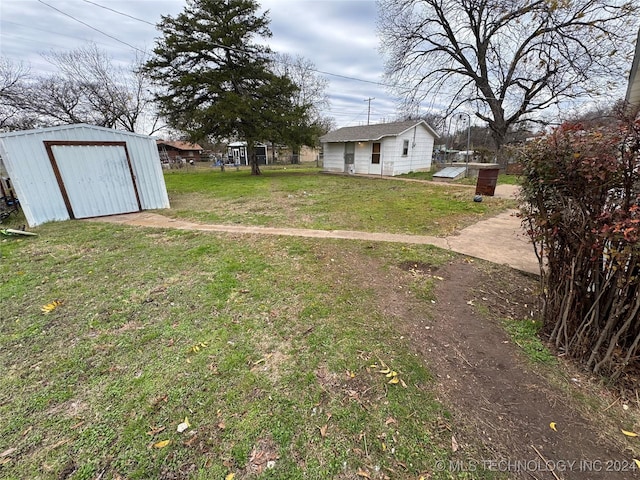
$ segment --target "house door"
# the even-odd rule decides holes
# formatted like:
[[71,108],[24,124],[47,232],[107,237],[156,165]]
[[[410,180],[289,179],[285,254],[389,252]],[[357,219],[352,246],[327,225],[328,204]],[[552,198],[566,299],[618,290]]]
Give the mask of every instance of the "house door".
[[344,163],[344,173],[355,174],[355,142],[345,142]]
[[45,145],[70,217],[75,218],[85,218],[141,211],[141,207],[132,169],[125,142],[100,142],[44,141]]
[[382,174],[381,165],[381,143],[377,142],[373,142],[371,149],[371,162],[369,170],[369,174]]

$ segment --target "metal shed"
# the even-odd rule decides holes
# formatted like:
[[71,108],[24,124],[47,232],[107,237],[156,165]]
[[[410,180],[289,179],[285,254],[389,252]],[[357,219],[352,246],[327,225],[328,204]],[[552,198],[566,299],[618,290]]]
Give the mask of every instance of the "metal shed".
[[61,126],[0,134],[0,160],[8,174],[27,221],[31,227],[50,221],[84,218],[134,212],[149,209],[169,208],[169,202],[156,143],[154,137],[83,124]]

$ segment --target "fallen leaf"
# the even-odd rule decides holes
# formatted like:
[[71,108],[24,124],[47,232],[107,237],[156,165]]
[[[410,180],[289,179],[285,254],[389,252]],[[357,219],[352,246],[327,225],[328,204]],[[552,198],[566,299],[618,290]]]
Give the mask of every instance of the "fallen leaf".
[[387,374],[388,373],[391,371],[389,368],[384,368],[386,369],[379,370],[379,373]]
[[222,422],[219,422],[217,426],[220,430],[224,430],[226,427],[225,423],[221,421]]
[[51,450],[55,449],[69,442],[71,440],[67,439],[64,439],[60,441],[49,447],[47,447]]
[[391,384],[398,384],[399,382],[399,381],[398,377],[394,377],[390,379],[388,383]]
[[387,379],[388,378],[395,377],[398,375],[396,371],[392,371],[386,374]]
[[459,448],[459,445],[457,441],[453,435],[452,434],[451,441],[452,452],[457,452]]
[[360,477],[361,477],[369,479],[371,478],[369,474],[369,473],[364,470],[360,469],[357,469],[359,470],[355,473]]
[[407,384],[401,379],[400,378],[400,382],[403,388],[407,388]]
[[381,442],[381,447],[383,452],[387,450],[387,447],[385,443],[383,442]]
[[157,449],[160,449],[165,447],[170,444],[170,440],[164,440],[153,444],[153,447]]
[[9,457],[0,459],[0,465],[3,465],[9,463],[11,460],[11,458],[7,458]]
[[638,437],[638,434],[633,432],[628,431],[621,429],[621,431],[625,436],[632,437]]
[[640,467],[640,460],[633,458],[635,459],[633,459],[639,469]]
[[326,424],[319,428],[321,437],[324,438],[325,438],[327,434],[328,426],[327,424]]
[[191,438],[183,443],[186,446],[191,447],[198,439],[197,435],[194,434]]
[[64,303],[63,302],[59,300],[55,300],[41,307],[41,309],[42,313],[47,314],[51,312]]
[[225,476],[225,480],[233,480],[235,476],[235,474],[234,473],[230,473]]
[[392,417],[388,417],[385,422],[385,426],[386,424],[387,426],[391,424],[397,424],[397,420]]
[[0,457],[5,457],[10,455],[16,451],[18,449],[14,448],[10,448],[4,451],[5,452],[0,453]]
[[165,430],[166,427],[162,426],[158,426],[160,427],[151,427],[151,430],[147,432],[147,435],[152,436],[156,435],[159,433],[160,433]]
[[551,422],[549,425],[552,430],[557,432],[556,423],[557,422]]

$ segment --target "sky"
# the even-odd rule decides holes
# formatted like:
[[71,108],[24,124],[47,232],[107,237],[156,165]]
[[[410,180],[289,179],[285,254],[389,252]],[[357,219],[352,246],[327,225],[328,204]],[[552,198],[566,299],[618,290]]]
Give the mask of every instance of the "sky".
[[[267,42],[272,50],[294,56],[299,55],[311,61],[329,82],[327,91],[331,105],[324,115],[334,118],[337,127],[360,125],[392,120],[396,118],[398,101],[383,84],[384,60],[378,49],[376,0],[259,0],[261,11],[268,10],[272,36]],[[0,55],[30,65],[32,74],[51,73],[54,69],[40,54],[52,51],[68,51],[92,42],[111,56],[114,62],[128,64],[135,58],[136,49],[150,51],[160,33],[154,27],[162,15],[175,15],[182,11],[186,3],[180,0],[0,0]],[[145,21],[139,21],[98,6],[103,6]]]

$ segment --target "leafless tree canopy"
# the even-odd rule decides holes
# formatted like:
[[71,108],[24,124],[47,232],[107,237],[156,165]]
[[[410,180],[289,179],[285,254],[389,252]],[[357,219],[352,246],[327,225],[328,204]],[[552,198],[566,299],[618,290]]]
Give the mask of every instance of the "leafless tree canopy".
[[7,129],[12,125],[24,124],[20,109],[16,106],[23,94],[23,85],[29,75],[29,70],[24,64],[13,62],[3,57],[0,57],[0,131]]
[[273,56],[273,71],[278,75],[288,77],[299,89],[294,100],[294,104],[299,106],[306,105],[312,105],[308,113],[312,122],[316,123],[328,120],[322,119],[321,111],[329,106],[329,100],[326,91],[329,83],[327,79],[316,72],[313,62],[301,56],[292,56],[288,54],[278,53]]
[[6,129],[75,123],[83,123],[123,129],[128,131],[151,134],[158,130],[159,124],[153,103],[148,76],[141,71],[140,67],[144,62],[144,58],[137,58],[129,68],[115,66],[109,57],[92,43],[74,50],[63,52],[52,52],[43,56],[55,67],[56,73],[34,77],[30,76],[27,69],[0,58],[0,127]]
[[535,119],[539,112],[563,102],[604,93],[613,89],[615,81],[626,81],[638,19],[638,1],[632,0],[379,0],[379,29],[388,77],[409,105],[429,99],[439,98],[448,103],[448,110],[452,111],[464,104],[475,110],[477,117],[488,123],[497,148],[501,148],[510,127],[525,119]]

